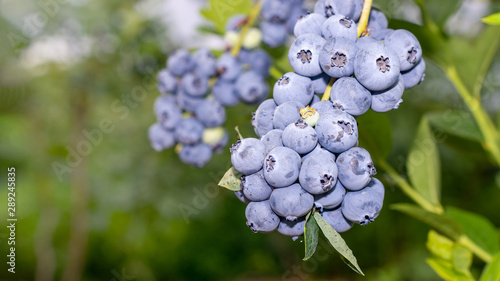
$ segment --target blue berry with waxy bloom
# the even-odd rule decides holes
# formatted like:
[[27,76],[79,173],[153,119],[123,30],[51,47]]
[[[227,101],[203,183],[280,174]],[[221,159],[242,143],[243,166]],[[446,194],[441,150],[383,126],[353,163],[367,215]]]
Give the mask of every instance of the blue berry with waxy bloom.
[[225,123],[226,119],[226,113],[224,108],[217,100],[213,99],[205,99],[201,105],[197,107],[194,113],[198,119],[202,122],[204,126],[209,128],[221,126]]
[[248,204],[252,201],[245,197],[242,191],[240,190],[241,191],[236,191],[234,192],[236,197],[242,202],[246,204]]
[[353,147],[339,155],[336,161],[338,168],[338,175],[339,179],[345,188],[356,191],[361,189],[367,185],[370,181],[372,176],[373,176],[377,173],[370,155],[366,149],[359,147]]
[[339,233],[341,233],[351,229],[354,223],[352,221],[348,220],[343,216],[341,207],[331,210],[324,210],[321,214],[324,219]]
[[308,10],[300,6],[292,6],[292,10],[286,22],[287,29],[289,34],[294,34],[294,29],[296,24],[301,16],[303,16],[309,13]]
[[178,89],[176,92],[175,96],[177,105],[182,109],[191,113],[193,113],[203,102],[205,100],[204,97],[197,97],[190,95],[185,91],[182,89]]
[[265,152],[266,155],[273,149],[277,147],[282,147],[283,145],[282,137],[283,131],[278,129],[275,129],[268,132],[264,135],[261,137],[261,141],[265,146],[266,147]]
[[274,187],[283,187],[288,186],[294,183],[297,179],[299,175],[300,167],[301,163],[301,159],[298,153],[291,149],[286,147],[276,147],[268,153],[263,162],[264,177],[269,184]]
[[220,79],[215,82],[215,83],[212,89],[212,93],[213,95],[222,105],[227,106],[234,106],[238,104],[239,102],[239,98],[235,86],[233,82],[228,82]]
[[154,107],[154,112],[158,121],[164,128],[169,129],[174,129],[179,122],[182,118],[182,114],[181,110],[177,105],[174,96],[160,96],[155,100]]
[[272,64],[272,59],[268,53],[264,50],[258,50],[254,51],[249,54],[250,58],[249,65],[250,63],[250,69],[265,77],[269,76],[269,70]]
[[263,136],[268,132],[274,129],[273,124],[273,117],[277,106],[273,99],[268,99],[261,103],[254,114],[251,122],[254,128],[255,133],[259,136]]
[[341,37],[331,37],[323,46],[319,57],[320,65],[324,72],[330,76],[338,78],[343,77],[351,76],[354,71],[354,62],[357,51],[358,53],[358,48],[352,40]]
[[334,107],[354,116],[359,116],[365,113],[369,110],[372,103],[372,93],[362,86],[355,78],[349,77],[342,77],[336,81],[333,85],[331,90],[331,94],[330,98]]
[[240,74],[241,72],[241,66],[237,59],[230,54],[229,53],[225,53],[218,58],[216,65],[216,69],[220,79],[231,81],[235,80]]
[[311,77],[311,78],[314,91],[315,94],[323,94],[325,91],[328,85],[329,81],[331,77],[324,73],[321,74],[313,77]]
[[304,106],[300,102],[294,101],[288,101],[276,107],[273,118],[273,122],[274,128],[283,130],[290,124],[302,118],[300,113],[300,109]]
[[321,101],[321,97],[320,99],[319,95],[313,95],[313,99],[310,101],[309,106],[311,106],[313,104]]
[[337,181],[337,177],[338,171],[334,159],[328,155],[321,153],[317,153],[309,157],[304,161],[303,161],[299,175],[299,181],[301,186],[308,192],[313,195],[317,194],[321,194],[325,193],[334,188]]
[[233,167],[239,172],[245,175],[249,175],[258,172],[262,167],[262,163],[265,156],[265,147],[263,143],[258,139],[252,138],[244,138],[246,139],[239,140],[232,146],[230,150],[231,154],[231,162]]
[[348,39],[346,40],[355,41],[357,38],[357,26],[355,22],[350,18],[340,14],[338,14],[330,17],[324,22],[322,26],[322,30],[321,30],[323,38],[327,39],[334,38],[340,38],[342,37]]
[[383,46],[383,44],[381,41],[369,36],[366,36],[358,38],[355,44],[358,48],[358,52],[361,49],[365,49],[374,48],[369,46],[373,44],[378,45],[379,45],[379,47]]
[[354,74],[357,80],[367,89],[373,91],[381,91],[387,89],[397,82],[400,70],[400,64],[398,56],[392,49],[381,44],[368,44],[366,48],[361,48],[356,55],[354,63]]
[[320,51],[326,40],[320,36],[315,34],[305,34],[300,36],[294,41],[290,47],[288,54],[288,58],[290,65],[295,72],[301,75],[311,77],[316,76],[321,74],[322,72],[319,62],[319,55]]
[[170,148],[170,147],[174,146],[175,142],[174,132],[172,131],[167,130],[160,125],[159,123],[154,123],[156,124],[151,125],[148,131],[148,136],[151,143],[151,146],[157,151],[161,151],[164,149]]
[[311,33],[314,34],[321,36],[321,32],[322,26],[326,19],[325,17],[316,13],[310,13],[302,16],[298,19],[293,31],[293,32],[296,38],[302,35]]
[[303,106],[308,105],[312,98],[313,98],[314,92],[311,79],[308,77],[302,76],[292,72],[290,72],[283,75],[274,85],[273,93],[273,97],[277,105],[283,104],[284,102],[291,101],[295,101],[300,102]]
[[167,69],[163,69],[158,73],[157,77],[158,83],[158,89],[160,93],[165,94],[173,92],[176,90],[178,82],[176,77],[170,73]]
[[418,64],[415,67],[408,71],[404,72],[401,73],[404,81],[405,89],[408,89],[413,87],[417,85],[422,82],[425,76],[425,68],[426,70],[425,60],[422,58]]
[[277,47],[284,44],[288,37],[288,33],[286,25],[284,23],[276,22],[270,22],[264,21],[260,23],[260,29],[262,33],[262,42],[271,47]]
[[272,188],[268,184],[265,179],[262,170],[250,175],[243,175],[241,178],[241,182],[240,186],[246,198],[250,199],[252,201],[263,201],[269,199],[270,194],[271,196]]
[[300,236],[304,233],[304,229],[306,221],[306,217],[304,216],[305,217],[301,217],[294,221],[289,221],[284,218],[281,218],[280,223],[278,226],[277,231],[282,234],[287,236],[291,236],[294,241]]
[[324,100],[326,101],[322,101],[312,104],[312,106],[311,107],[315,109],[319,114],[320,116],[328,112],[334,111],[335,110],[331,101],[329,100]]
[[318,143],[316,147],[309,153],[305,155],[302,156],[302,163],[304,163],[308,158],[313,157],[317,154],[323,154],[326,156],[331,157],[329,158],[333,161],[335,161],[336,157],[335,154],[334,154],[327,150],[322,148],[320,144]]
[[377,9],[372,8],[370,11],[367,27],[368,32],[371,34],[372,31],[377,30],[387,29],[388,27],[388,20],[384,13],[381,11]]
[[313,127],[310,126],[301,119],[300,119],[295,122],[287,126],[283,131],[282,137],[283,145],[292,149],[300,154],[306,154],[312,151],[316,146],[318,142],[317,134]]
[[341,203],[346,193],[346,189],[343,186],[340,181],[337,180],[337,181],[334,187],[325,193],[314,195],[315,201],[314,203],[316,207],[322,211],[324,209],[330,209],[338,207]]
[[178,76],[182,76],[186,73],[191,70],[193,65],[192,62],[192,58],[190,54],[187,50],[181,49],[176,51],[170,55],[167,61],[167,68],[171,74]]
[[311,210],[313,206],[314,200],[313,196],[306,191],[298,184],[293,184],[286,187],[274,189],[272,193],[269,200],[272,209],[275,213],[289,221],[296,221],[300,217],[304,216]]
[[264,0],[261,11],[261,15],[264,20],[270,22],[283,22],[287,19],[292,8],[292,2],[288,0]]
[[215,57],[208,49],[204,48],[199,48],[192,56],[193,65],[193,70],[197,75],[205,77],[210,77],[216,75],[216,61],[217,61]]
[[246,206],[245,215],[247,219],[247,226],[255,233],[261,232],[262,233],[268,233],[274,231],[278,226],[280,222],[279,218],[273,211],[268,200],[265,201],[251,202]]
[[212,155],[212,150],[210,146],[206,144],[202,143],[197,143],[192,145],[183,145],[179,153],[179,158],[185,163],[200,168],[204,166],[211,159]]
[[240,99],[244,102],[249,104],[253,104],[258,103],[264,100],[269,94],[269,88],[268,84],[264,80],[263,76],[254,71],[250,70],[251,71],[247,71],[238,77],[235,84],[238,95]]
[[372,93],[372,98],[371,107],[373,111],[378,112],[385,112],[389,111],[393,109],[397,109],[402,101],[401,97],[402,98],[405,87],[404,80],[401,74],[398,80],[398,82],[387,90],[377,92],[373,91]]
[[372,31],[371,32],[371,36],[376,39],[379,40],[384,41],[387,36],[388,35],[394,31],[393,29],[380,29],[382,30]]
[[345,218],[361,225],[365,225],[374,221],[381,211],[383,204],[385,190],[383,184],[378,179],[372,178],[368,185],[361,190],[348,192],[344,198],[341,209]]
[[318,135],[318,141],[324,148],[334,153],[340,153],[352,147],[357,143],[358,137],[358,130],[356,120],[350,115],[339,110],[333,110],[335,111],[328,112],[320,116],[315,128]]
[[208,78],[203,76],[198,75],[194,73],[187,73],[187,74],[183,76],[182,82],[182,86],[183,88],[189,95],[198,97],[205,96],[208,91],[209,87],[209,85]]
[[398,29],[385,36],[384,44],[392,49],[397,55],[399,59],[401,71],[407,71],[414,67],[421,60],[422,56],[422,49],[420,44],[417,38],[410,32],[406,30],[402,29]]
[[314,7],[314,12],[322,15],[328,18],[334,15],[343,15],[350,18],[354,21],[358,21],[361,15],[363,3],[363,0],[318,0]]
[[195,144],[200,141],[203,134],[204,128],[203,124],[198,120],[192,117],[187,118],[183,119],[179,122],[175,128],[175,137],[178,142],[184,144]]

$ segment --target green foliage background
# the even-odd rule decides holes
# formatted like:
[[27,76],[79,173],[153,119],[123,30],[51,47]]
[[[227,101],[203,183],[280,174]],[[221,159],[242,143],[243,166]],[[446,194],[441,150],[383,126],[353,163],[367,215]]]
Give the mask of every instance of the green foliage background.
[[[333,253],[329,253],[324,239],[320,239],[316,255],[310,261],[302,262],[305,244],[274,233],[266,235],[254,234],[245,226],[244,206],[231,192],[217,188],[217,182],[230,166],[228,148],[202,169],[194,169],[180,163],[173,150],[157,153],[150,148],[146,130],[154,121],[152,105],[158,94],[154,86],[155,73],[164,65],[168,53],[180,47],[168,35],[169,29],[137,12],[134,1],[89,1],[82,6],[59,0],[59,10],[36,35],[29,36],[11,18],[19,9],[37,14],[44,10],[29,0],[3,4],[0,20],[0,169],[0,204],[5,204],[0,210],[0,279],[18,280],[76,280],[125,280],[441,280],[425,261],[432,253],[426,249],[429,226],[390,208],[391,204],[411,202],[381,168],[378,176],[386,185],[385,207],[375,223],[362,227],[358,225],[342,236],[354,253],[366,277],[356,275]],[[477,127],[455,89],[435,62],[456,62],[462,72],[480,67],[473,64],[490,54],[493,67],[500,65],[500,57],[496,50],[486,52],[498,32],[493,26],[478,44],[471,47],[465,58],[458,55],[479,34],[453,38],[445,45],[424,30],[419,38],[426,49],[436,51],[428,54],[426,78],[423,84],[406,92],[400,109],[384,114],[369,114],[361,125],[367,127],[360,144],[373,142],[369,152],[379,155],[402,176],[406,174],[406,162],[418,131],[430,134],[438,132],[436,158],[429,163],[439,178],[426,182],[426,174],[409,178],[415,186],[441,185],[440,195],[427,194],[445,206],[455,206],[481,215],[497,228],[489,236],[498,244],[485,246],[498,251],[500,175],[496,164],[486,152]],[[23,51],[33,42],[62,32],[60,26],[67,26],[67,33],[78,43],[84,37],[94,40],[89,55],[70,65],[53,63],[26,69],[22,60]],[[16,240],[16,275],[7,272],[7,230],[3,225],[7,216],[7,169],[10,165],[16,168],[17,235]],[[102,140],[91,146],[90,153],[60,179],[54,174],[53,163],[65,163],[69,148],[74,148],[85,140],[83,130],[96,131],[104,120],[109,120],[114,127],[111,133],[102,133]],[[440,27],[459,6],[456,1],[416,1],[430,12],[429,16]],[[249,120],[255,107],[240,105],[228,110],[228,130],[239,124],[243,136],[254,136]],[[481,94],[486,97],[500,94],[497,71],[486,76]],[[393,0],[375,0],[374,4],[390,15]],[[478,277],[485,264],[475,257],[472,261],[471,274]],[[74,256],[84,258],[83,269],[76,268],[71,261]],[[448,126],[449,120],[464,120],[456,131]],[[80,226],[89,239],[73,239]],[[489,106],[488,115],[495,120],[498,105]],[[130,97],[142,91],[144,99],[134,102]],[[468,73],[460,72],[467,86],[472,85]],[[429,119],[430,127],[421,127],[424,114]],[[498,3],[492,2],[490,14],[499,10]],[[272,51],[276,59],[282,56],[284,49]],[[71,21],[79,22],[81,28],[72,29]],[[451,217],[461,216],[460,210],[450,212]],[[449,245],[447,241],[433,236],[440,244]],[[233,1],[242,7],[249,6],[243,1]],[[392,20],[393,25],[401,26],[407,24]],[[231,142],[236,141],[236,134],[231,132]],[[213,28],[221,33],[221,23]],[[287,65],[280,60],[281,70]]]

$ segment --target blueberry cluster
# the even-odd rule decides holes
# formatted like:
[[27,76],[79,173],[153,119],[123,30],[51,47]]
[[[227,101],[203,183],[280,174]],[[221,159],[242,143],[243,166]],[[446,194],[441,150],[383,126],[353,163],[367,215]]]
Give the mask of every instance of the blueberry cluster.
[[304,0],[264,0],[261,13],[262,20],[260,24],[260,29],[262,33],[262,41],[267,45],[271,47],[277,47],[283,45],[286,41],[289,34],[293,34],[294,27],[299,17],[307,12],[303,5]]
[[[282,234],[297,237],[303,234],[306,214],[315,206],[327,222],[338,232],[348,231],[355,223],[362,225],[370,223],[379,215],[383,204],[384,185],[374,177],[376,170],[368,151],[358,146],[358,126],[356,118],[371,109],[377,112],[386,112],[399,106],[404,89],[413,87],[423,79],[425,67],[419,42],[408,30],[388,30],[386,17],[378,10],[371,10],[367,27],[362,37],[358,39],[357,22],[361,16],[363,0],[319,0],[315,6],[314,12],[300,17],[294,28],[296,39],[289,49],[288,58],[294,72],[284,74],[274,85],[273,98],[262,102],[254,114],[252,121],[256,134],[261,138],[244,138],[231,147],[231,160],[234,169],[241,173],[241,190],[236,192],[237,198],[248,204],[246,210],[247,225],[255,232],[270,232],[276,229]],[[327,92],[329,82],[331,86],[329,99],[321,100],[315,94]]]
[[178,153],[181,161],[194,166],[202,167],[211,159],[213,152],[219,152],[227,145],[228,139],[227,131],[222,127],[226,120],[225,106],[233,106],[242,101],[249,104],[256,104],[265,99],[269,93],[268,85],[265,81],[272,61],[268,54],[262,50],[248,51],[238,59],[227,53],[222,54],[218,59],[209,51],[201,48],[192,54],[185,50],[178,50],[170,56],[167,62],[167,67],[158,73],[158,89],[162,95],[157,98],[154,105],[154,112],[158,121],[149,128],[149,137],[152,147],[158,151],[172,147],[178,142]]

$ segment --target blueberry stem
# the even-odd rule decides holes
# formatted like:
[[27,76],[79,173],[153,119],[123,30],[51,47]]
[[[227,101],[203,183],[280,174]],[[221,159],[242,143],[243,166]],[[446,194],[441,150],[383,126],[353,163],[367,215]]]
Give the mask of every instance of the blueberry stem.
[[242,47],[243,42],[248,32],[253,25],[262,8],[263,0],[258,0],[257,2],[250,12],[247,21],[241,30],[241,31],[237,44],[232,48],[231,53],[234,57],[237,57]]
[[372,4],[372,0],[364,0],[362,13],[358,24],[357,29],[358,37],[360,37],[363,33],[365,30],[368,23],[369,16],[371,9]]

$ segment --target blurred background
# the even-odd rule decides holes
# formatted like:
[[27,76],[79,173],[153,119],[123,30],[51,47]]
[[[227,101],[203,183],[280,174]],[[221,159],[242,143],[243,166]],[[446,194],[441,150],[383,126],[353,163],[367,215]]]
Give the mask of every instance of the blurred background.
[[[278,234],[254,234],[245,226],[244,205],[230,192],[217,187],[218,181],[230,166],[229,149],[216,156],[201,170],[181,164],[173,149],[158,153],[151,148],[147,136],[148,127],[156,121],[151,106],[159,94],[156,89],[156,74],[165,64],[169,53],[178,48],[207,47],[220,50],[225,46],[219,37],[200,32],[199,27],[209,24],[200,16],[200,9],[208,5],[207,1],[191,0],[96,1],[92,0],[0,0],[0,176],[3,187],[0,191],[0,212],[0,280],[347,280],[441,280],[424,261],[429,255],[425,247],[428,226],[389,208],[389,204],[410,201],[380,173],[378,177],[386,183],[385,207],[375,223],[362,227],[358,225],[343,235],[367,277],[357,276],[321,241],[317,255],[307,262],[303,262],[304,244]],[[500,225],[498,211],[500,176],[479,145],[450,137],[439,144],[442,167],[443,204],[457,206],[487,216],[496,226]],[[391,121],[393,146],[389,162],[395,167],[403,167],[420,118],[426,112],[451,108],[464,109],[460,98],[441,71],[428,59],[425,82],[405,93],[404,102],[398,110],[387,113]],[[473,0],[469,1],[434,1],[432,12],[437,14],[453,5],[453,12],[444,25],[447,32],[465,38],[474,38],[483,28],[479,18],[500,10],[499,1]],[[7,273],[7,187],[7,167],[16,167],[16,274]],[[411,0],[375,0],[374,4],[390,17],[420,24],[420,11]],[[483,104],[494,117],[500,102],[500,57],[498,53],[484,82]],[[228,110],[227,130],[239,125],[243,136],[254,136],[250,121],[253,106],[240,105]],[[475,260],[473,274],[480,272],[483,264]],[[231,143],[235,142],[237,134],[231,133]]]

